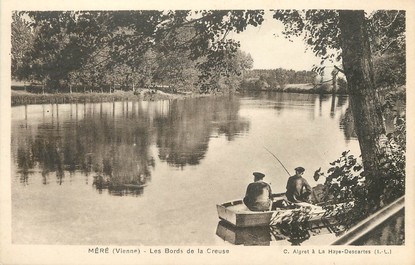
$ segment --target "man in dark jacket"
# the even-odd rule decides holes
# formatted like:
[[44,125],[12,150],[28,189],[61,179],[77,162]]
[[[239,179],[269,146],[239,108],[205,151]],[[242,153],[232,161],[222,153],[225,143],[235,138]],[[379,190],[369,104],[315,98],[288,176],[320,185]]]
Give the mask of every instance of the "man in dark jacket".
[[294,203],[303,202],[307,202],[312,191],[311,187],[308,183],[302,176],[305,170],[303,167],[298,167],[294,169],[296,173],[294,176],[289,177],[286,188],[287,189],[286,194],[287,199],[291,202],[296,202]]
[[272,193],[271,188],[269,184],[263,181],[263,178],[266,176],[262,173],[258,172],[254,172],[254,182],[250,183],[247,188],[245,196],[243,200],[246,206],[252,211],[267,211],[271,209],[272,202],[271,197]]

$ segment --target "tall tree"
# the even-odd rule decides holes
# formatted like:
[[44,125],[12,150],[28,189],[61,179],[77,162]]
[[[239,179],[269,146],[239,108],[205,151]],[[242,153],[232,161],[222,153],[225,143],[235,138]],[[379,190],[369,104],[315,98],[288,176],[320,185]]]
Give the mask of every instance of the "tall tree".
[[[368,187],[369,200],[375,204],[380,202],[380,197],[383,191],[383,187],[379,177],[385,151],[384,146],[386,138],[380,103],[375,85],[372,61],[371,47],[369,39],[367,19],[363,10],[309,10],[305,11],[289,10],[277,10],[274,14],[274,18],[283,22],[285,26],[284,35],[289,36],[304,34],[304,39],[316,55],[320,56],[324,60],[338,61],[342,59],[344,73],[347,80],[350,99],[357,134],[360,146]],[[400,42],[404,41],[403,36],[399,34]]]
[[365,171],[368,173],[369,189],[370,200],[378,200],[383,191],[379,182],[379,170],[381,170],[381,158],[383,157],[385,140],[386,140],[385,127],[381,110],[381,105],[375,87],[371,51],[364,11],[341,10],[339,13],[339,28],[341,32],[341,39],[342,55],[344,71],[348,84],[348,91],[351,97],[351,106],[354,117],[355,127],[359,142]]

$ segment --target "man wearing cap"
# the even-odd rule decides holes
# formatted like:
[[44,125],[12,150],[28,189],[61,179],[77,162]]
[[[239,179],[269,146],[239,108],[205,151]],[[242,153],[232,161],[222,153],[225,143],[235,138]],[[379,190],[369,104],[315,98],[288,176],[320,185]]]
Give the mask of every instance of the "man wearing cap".
[[272,192],[269,184],[263,181],[263,178],[266,176],[262,173],[258,172],[254,172],[254,182],[250,183],[247,188],[245,196],[243,200],[246,206],[252,211],[267,211],[271,209],[272,202],[271,197]]
[[296,175],[289,177],[286,188],[287,189],[286,194],[287,199],[291,202],[296,202],[294,203],[303,202],[307,202],[312,190],[311,191],[311,187],[308,183],[302,176],[305,170],[303,167],[299,167],[295,168]]

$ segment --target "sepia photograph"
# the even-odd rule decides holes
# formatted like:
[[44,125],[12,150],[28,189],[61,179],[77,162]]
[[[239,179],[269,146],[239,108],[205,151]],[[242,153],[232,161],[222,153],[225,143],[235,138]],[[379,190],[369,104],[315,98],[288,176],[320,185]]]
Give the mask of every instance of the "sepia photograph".
[[1,132],[1,264],[264,264],[279,260],[284,264],[391,264],[400,257],[399,264],[413,264],[415,260],[409,248],[413,248],[413,143],[410,138],[413,103],[413,28],[414,4],[404,0],[393,4],[339,7],[281,5],[270,3],[255,6],[203,5],[121,5],[35,5],[13,4],[2,1]]

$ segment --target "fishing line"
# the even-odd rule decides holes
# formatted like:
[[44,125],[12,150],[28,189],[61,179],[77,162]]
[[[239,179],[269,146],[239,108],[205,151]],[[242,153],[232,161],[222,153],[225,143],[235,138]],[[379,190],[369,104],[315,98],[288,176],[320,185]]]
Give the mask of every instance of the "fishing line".
[[290,177],[291,177],[291,175],[284,165],[283,164],[278,158],[275,154],[274,154],[268,149],[264,146],[262,147],[271,154],[281,165]]

